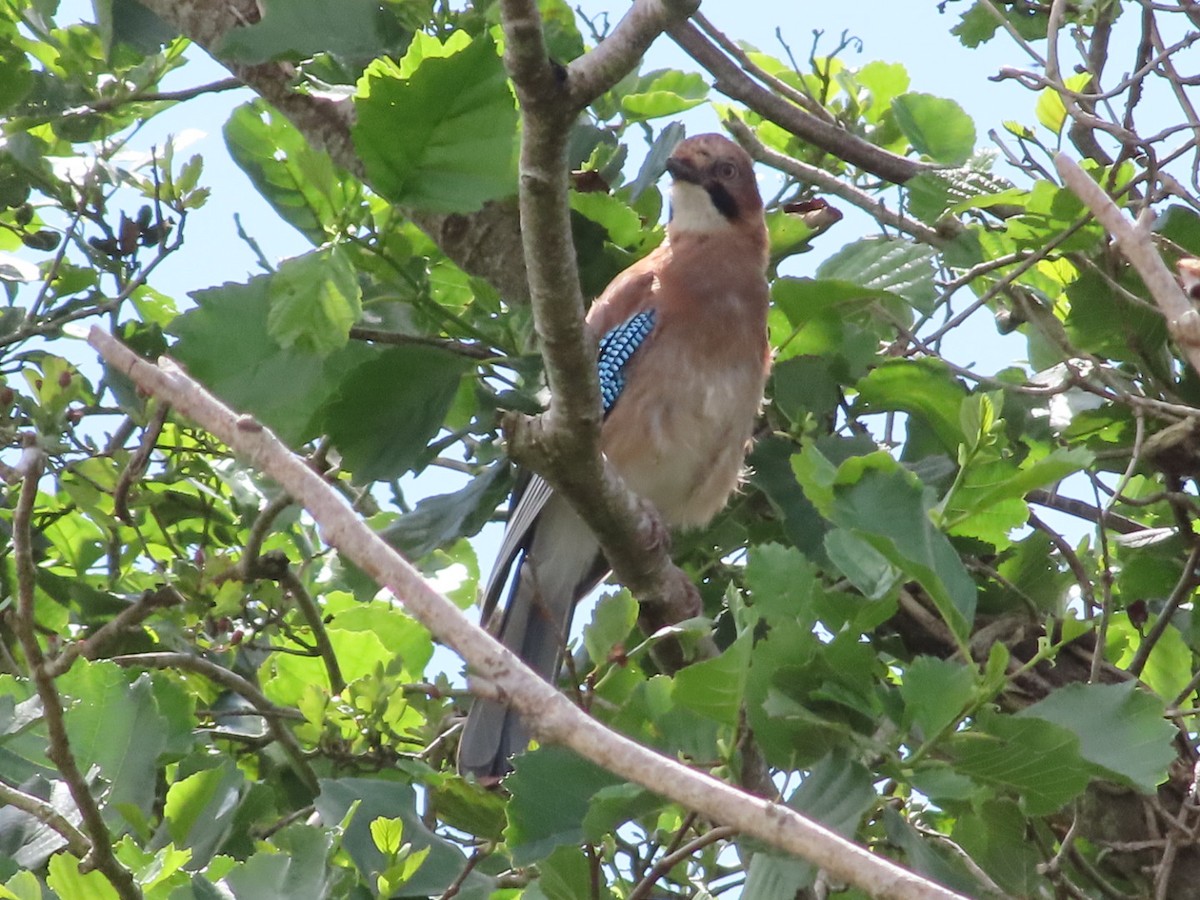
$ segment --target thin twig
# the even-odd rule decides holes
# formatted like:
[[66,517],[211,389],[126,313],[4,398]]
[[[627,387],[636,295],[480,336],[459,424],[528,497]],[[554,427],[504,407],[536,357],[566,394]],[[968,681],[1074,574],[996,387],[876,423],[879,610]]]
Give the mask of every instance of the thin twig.
[[1194,589],[1200,581],[1197,571],[1197,566],[1200,562],[1200,543],[1196,543],[1191,550],[1182,572],[1163,609],[1146,635],[1139,644],[1134,656],[1126,668],[1133,676],[1140,676],[1154,647],[1170,625],[1175,612],[1184,601],[1190,599]]
[[726,840],[736,835],[736,830],[727,826],[721,826],[709,830],[659,859],[629,894],[626,900],[643,900],[650,897],[656,883],[678,864],[699,850],[721,840]]

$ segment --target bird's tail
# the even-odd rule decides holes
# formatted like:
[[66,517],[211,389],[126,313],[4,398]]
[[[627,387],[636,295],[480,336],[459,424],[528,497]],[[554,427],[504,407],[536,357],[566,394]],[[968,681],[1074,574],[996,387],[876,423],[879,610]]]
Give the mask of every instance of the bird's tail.
[[[574,605],[602,578],[607,568],[594,535],[563,499],[553,495],[537,517],[526,551],[518,562],[506,605],[496,613],[502,616],[497,638],[546,680],[555,679],[569,631]],[[471,773],[482,779],[501,777],[512,769],[508,758],[526,749],[530,731],[515,711],[500,702],[478,697],[471,707],[459,743],[458,768],[464,774]]]

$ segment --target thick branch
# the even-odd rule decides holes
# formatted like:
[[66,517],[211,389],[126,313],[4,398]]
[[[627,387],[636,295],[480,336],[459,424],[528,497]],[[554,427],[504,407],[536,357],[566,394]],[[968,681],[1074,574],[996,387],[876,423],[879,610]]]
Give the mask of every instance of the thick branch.
[[93,329],[88,340],[104,359],[149,392],[171,403],[178,413],[196,421],[275,481],[310,512],[327,541],[388,589],[441,641],[454,649],[531,723],[540,740],[564,745],[626,779],[645,786],[713,820],[815,863],[839,880],[858,886],[875,897],[909,900],[948,900],[959,896],[874,855],[782,805],[745,794],[727,784],[669,759],[605,728],[564,697],[484,631],[471,623],[451,601],[434,591],[421,577],[357,516],[349,504],[299,457],[290,453],[268,429],[229,410],[165,358],[156,366],[143,360],[100,329]]
[[502,20],[506,38],[505,59],[523,111],[519,200],[530,297],[552,399],[549,410],[536,421],[512,415],[506,421],[511,456],[543,476],[566,497],[595,532],[615,573],[641,600],[645,622],[653,629],[695,615],[695,590],[686,576],[673,565],[664,543],[653,536],[662,532],[653,509],[630,493],[599,453],[601,413],[594,347],[584,325],[584,307],[571,233],[566,154],[567,137],[576,112],[566,83],[546,55],[540,12],[534,0],[501,0]]

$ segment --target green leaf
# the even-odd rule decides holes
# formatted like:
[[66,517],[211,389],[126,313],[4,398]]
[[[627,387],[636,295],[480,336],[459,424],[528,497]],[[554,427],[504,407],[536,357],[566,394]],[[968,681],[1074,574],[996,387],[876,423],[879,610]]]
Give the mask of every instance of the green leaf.
[[583,639],[589,658],[595,666],[605,665],[616,647],[621,647],[622,651],[626,650],[625,643],[636,625],[639,605],[628,590],[622,590],[605,596],[596,604],[591,623],[584,630]]
[[[1066,121],[1067,111],[1060,94],[1054,88],[1046,88],[1040,94],[1035,107],[1035,112],[1039,122],[1049,130],[1056,134],[1060,133]],[[1064,82],[1065,86],[1072,91],[1083,91],[1092,79],[1091,73],[1079,73],[1067,77]]]
[[[563,846],[556,849],[550,856],[539,863],[537,886],[547,900],[578,900],[578,898],[597,896],[593,890],[591,866],[587,856],[576,847]],[[610,892],[605,891],[601,896],[612,896]]]
[[874,291],[888,292],[902,297],[918,310],[929,311],[938,294],[934,281],[934,250],[906,239],[876,236],[862,239],[847,245],[823,262],[817,269],[818,278],[846,281]]
[[[816,568],[810,560],[794,547],[771,543],[755,545],[750,548],[746,565],[746,580],[753,613],[769,623],[790,620],[810,625],[815,621],[814,602],[820,589]],[[752,621],[739,621],[739,630],[752,629],[756,623]]]
[[461,538],[473,536],[487,523],[510,489],[509,467],[503,464],[495,464],[477,476],[461,490],[453,493],[430,496],[419,501],[413,511],[399,517],[381,530],[380,535],[390,544],[411,560],[418,560],[435,550]]
[[649,73],[642,78],[636,91],[621,98],[621,108],[630,122],[677,115],[704,102],[708,93],[708,86],[700,74],[667,69]]
[[85,874],[81,873],[78,859],[65,851],[50,857],[47,884],[61,900],[116,900],[120,895],[100,870],[93,869]]
[[224,139],[231,156],[263,197],[284,220],[296,228],[317,246],[340,231],[344,221],[354,221],[363,201],[361,183],[334,165],[328,153],[316,146],[281,114],[261,99],[236,108],[223,128]]
[[399,852],[403,842],[403,820],[399,818],[389,818],[380,816],[370,821],[370,832],[376,847],[386,856],[393,856]]
[[976,135],[974,123],[955,101],[921,93],[907,93],[895,98],[892,107],[897,123],[917,152],[943,163],[958,165],[966,161],[974,150]]
[[216,51],[222,59],[252,65],[279,59],[299,60],[324,52],[360,60],[370,59],[386,48],[390,38],[398,37],[398,27],[383,5],[373,0],[262,0],[259,6],[261,21],[231,29]]
[[59,681],[60,690],[73,700],[66,714],[67,729],[73,751],[83,772],[95,764],[111,786],[106,801],[109,806],[129,804],[148,816],[153,805],[159,754],[166,748],[167,725],[157,706],[149,676],[143,673],[130,684],[123,669],[111,662],[79,660]]
[[230,871],[222,880],[239,900],[325,900],[336,877],[329,864],[334,838],[333,832],[313,826],[294,824],[273,835],[273,843],[280,849],[260,851]]
[[638,213],[616,196],[600,192],[590,192],[582,193],[573,191],[570,196],[571,208],[579,214],[600,225],[607,231],[610,240],[619,247],[630,249],[637,247],[645,235],[645,228]]
[[973,670],[959,663],[928,656],[918,656],[905,670],[900,692],[906,706],[906,718],[920,728],[924,739],[930,739],[960,716],[975,693],[975,679]]
[[1145,691],[1138,690],[1133,680],[1119,684],[1070,684],[1056,690],[1044,699],[1020,712],[1019,717],[1039,719],[1067,729],[1078,737],[1080,756],[1102,768],[1111,778],[1150,795],[1167,776],[1167,768],[1177,755],[1171,744],[1177,729],[1164,719],[1164,705],[1161,699]]
[[734,726],[737,722],[746,686],[753,643],[753,636],[746,632],[717,657],[693,664],[680,671],[674,678],[673,699],[682,707],[726,726]]
[[977,780],[1014,790],[1022,796],[1027,810],[1031,815],[1046,815],[1056,811],[1084,791],[1095,770],[1080,755],[1079,738],[1069,730],[1047,721],[1035,718],[1017,718],[996,714],[980,715],[980,728],[956,736],[947,744],[956,760],[956,770]]
[[345,467],[354,474],[356,483],[397,477],[417,464],[430,440],[440,429],[454,399],[467,360],[439,348],[415,345],[395,347],[378,354],[350,372],[340,381],[336,395],[326,402],[320,413],[326,430],[343,457]]
[[382,59],[371,64],[359,81],[355,107],[358,116],[351,135],[373,186],[394,203],[444,212],[472,212],[485,202],[515,194],[517,113],[499,57],[490,38],[478,38],[459,51],[443,57],[425,55],[406,77],[404,68]]
[[284,261],[269,279],[267,292],[270,306],[267,317],[268,331],[276,343],[285,350],[296,346],[323,358],[347,345],[351,328],[362,315],[361,292],[355,271],[346,254],[335,245]]
[[955,458],[959,446],[964,440],[958,411],[967,390],[940,359],[885,359],[855,386],[858,393],[855,404],[858,413],[874,413],[886,411],[903,411],[917,416],[932,429],[948,455]]
[[928,492],[890,456],[882,451],[863,457],[852,457],[834,471],[831,463],[811,444],[793,459],[794,469],[810,500],[836,524],[864,539],[889,561],[925,587],[943,617],[957,634],[964,637],[974,617],[976,587],[948,539],[932,525],[928,513],[933,503]]
[[[370,823],[380,817],[399,817],[403,820],[405,840],[416,852],[429,847],[429,855],[404,886],[406,896],[439,896],[461,877],[466,859],[458,846],[434,833],[425,825],[417,808],[416,791],[409,785],[388,780],[364,778],[321,779],[321,792],[314,802],[322,820],[327,823],[341,822],[356,803],[357,807],[342,836],[342,846],[365,881],[370,884],[389,867],[390,861],[376,846],[371,834]],[[463,881],[459,896],[472,900],[485,900],[494,886],[493,878],[473,870]]]
[[224,758],[212,767],[195,772],[173,783],[168,789],[164,810],[164,820],[173,843],[178,847],[190,850],[195,865],[205,865],[221,847],[230,832],[243,795],[245,778],[232,759]]
[[824,540],[824,548],[830,560],[865,597],[872,600],[882,599],[892,592],[902,574],[879,552],[867,541],[844,529],[836,528],[826,533]]
[[242,285],[231,284],[192,293],[198,306],[177,319],[174,330],[180,339],[171,352],[197,378],[234,409],[255,415],[286,442],[296,444],[315,436],[319,428],[318,413],[345,373],[375,354],[367,348],[353,344],[322,359],[298,347],[283,349],[271,338],[267,325],[269,276],[259,276]]
[[562,747],[548,746],[517,756],[514,771],[504,782],[511,794],[505,838],[516,865],[526,865],[549,856],[557,847],[579,843],[583,836],[583,823],[593,797],[601,789],[618,783],[618,779],[603,769]]
[[989,206],[999,202],[1012,203],[1025,192],[1012,193],[1012,183],[989,173],[970,168],[957,168],[922,172],[905,183],[909,211],[923,222],[934,224],[947,213]]
[[[872,785],[872,777],[866,768],[839,752],[833,752],[817,763],[788,799],[786,804],[844,837],[853,837],[863,816],[879,800]],[[753,855],[742,900],[775,900],[782,897],[793,897],[802,889],[811,886],[817,867],[802,860],[761,852]]]

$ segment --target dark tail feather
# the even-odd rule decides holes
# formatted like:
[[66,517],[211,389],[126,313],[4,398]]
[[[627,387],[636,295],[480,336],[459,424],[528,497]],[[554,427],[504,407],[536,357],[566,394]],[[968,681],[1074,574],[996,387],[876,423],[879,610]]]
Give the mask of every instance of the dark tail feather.
[[[594,536],[563,499],[553,496],[546,504],[536,522],[527,550],[517,566],[497,638],[546,680],[555,679],[576,602],[602,578],[607,568]],[[526,749],[530,733],[515,711],[500,703],[480,698],[472,704],[459,744],[458,767],[461,773],[496,778],[512,770],[509,757]]]

